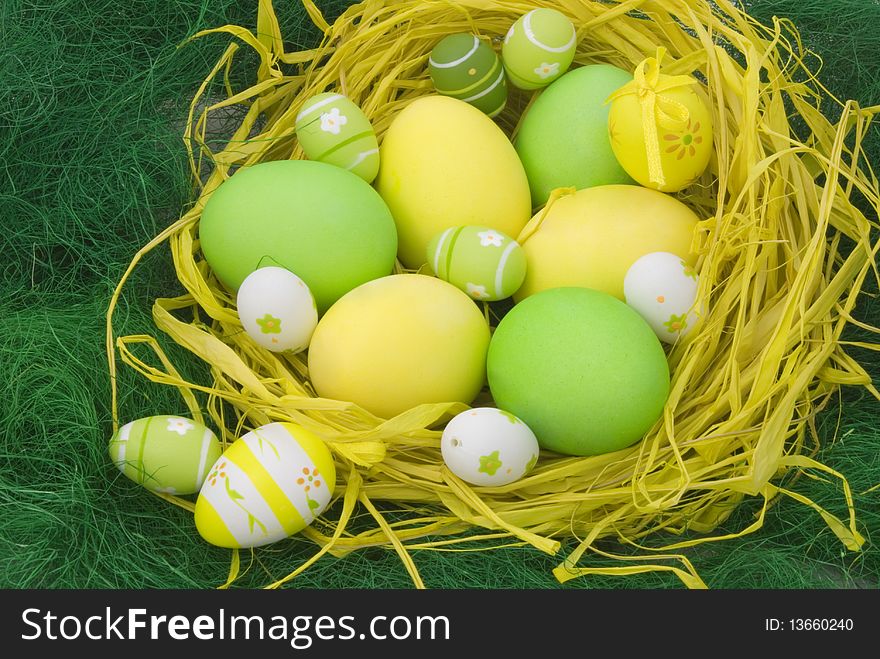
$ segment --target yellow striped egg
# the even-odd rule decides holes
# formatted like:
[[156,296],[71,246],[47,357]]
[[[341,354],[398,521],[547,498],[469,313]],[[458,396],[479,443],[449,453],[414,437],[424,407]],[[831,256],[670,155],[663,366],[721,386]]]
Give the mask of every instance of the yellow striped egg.
[[244,548],[261,546],[280,540],[301,531],[326,509],[331,499],[336,477],[332,456],[323,441],[306,429],[291,423],[271,423],[253,430],[234,442],[214,464],[200,492],[195,508],[195,521],[198,532],[208,543],[227,548]]
[[369,183],[373,181],[379,169],[379,154],[377,138],[369,120],[360,108],[344,95],[329,92],[316,95],[306,102],[296,117],[295,128],[300,145],[308,158],[334,165],[353,172]]
[[178,416],[158,415],[136,420],[124,425],[111,437],[108,448],[110,458],[125,476],[152,491],[176,494],[192,494],[199,491],[208,470],[221,453],[221,447],[219,441],[212,431],[196,421]]

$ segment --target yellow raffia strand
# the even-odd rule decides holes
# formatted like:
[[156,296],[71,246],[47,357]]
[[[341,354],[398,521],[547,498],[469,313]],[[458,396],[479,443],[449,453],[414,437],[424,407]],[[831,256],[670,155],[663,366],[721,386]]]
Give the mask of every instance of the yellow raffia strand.
[[[230,44],[193,99],[185,138],[199,195],[193,207],[137,253],[117,288],[108,309],[106,339],[115,425],[117,418],[116,356],[150,381],[178,388],[194,416],[200,419],[195,394],[207,397],[206,412],[227,444],[248,429],[272,421],[293,421],[325,437],[337,463],[338,518],[325,517],[302,533],[319,547],[314,557],[268,587],[282,587],[324,554],[339,556],[377,545],[398,552],[417,587],[423,585],[416,566],[418,550],[469,549],[471,541],[488,540],[494,545],[529,545],[553,555],[567,538],[577,545],[553,573],[560,579],[671,570],[688,588],[706,586],[680,549],[742,536],[760,530],[767,508],[781,494],[820,514],[847,549],[857,551],[863,544],[846,478],[814,460],[819,441],[813,419],[842,384],[863,386],[880,399],[865,370],[846,354],[842,332],[849,323],[877,332],[851,316],[866,277],[877,276],[877,245],[869,237],[875,226],[850,200],[857,193],[869,207],[880,208],[880,187],[862,150],[862,140],[879,108],[838,101],[817,81],[793,24],[783,19],[761,26],[728,0],[529,1],[453,0],[365,0],[328,25],[314,2],[303,0],[305,10],[325,36],[315,50],[287,53],[270,0],[260,0],[256,32],[230,25],[203,32],[197,38],[229,37]],[[446,34],[470,30],[497,47],[516,18],[539,5],[557,8],[572,19],[579,35],[575,64],[608,63],[630,70],[662,48],[664,73],[705,80],[695,88],[713,111],[715,152],[708,171],[679,197],[702,218],[692,246],[699,255],[700,291],[706,310],[695,330],[670,350],[671,392],[661,420],[633,448],[583,459],[542,453],[536,469],[523,480],[498,488],[469,487],[444,469],[439,447],[442,423],[468,407],[459,403],[420,406],[390,420],[379,419],[349,402],[317,398],[309,383],[306,356],[277,356],[258,347],[244,334],[234,307],[234,295],[216,280],[198,248],[199,213],[215,189],[238,168],[269,160],[304,157],[293,131],[296,114],[311,95],[330,90],[346,93],[370,118],[381,140],[393,118],[412,100],[433,92],[426,65],[431,48]],[[127,278],[146,253],[167,241],[184,295],[156,300],[152,309],[157,328],[210,366],[211,383],[185,382],[152,336],[114,336],[112,315]],[[775,484],[786,473],[841,479],[848,516],[844,521],[791,489]],[[244,115],[228,144],[215,152],[206,137],[209,118],[235,105]],[[253,50],[260,61],[252,87],[233,91],[227,74],[241,46]],[[713,533],[746,497],[760,497],[764,502],[754,522],[738,533]],[[588,560],[608,537],[639,547],[641,556],[618,556],[620,567],[597,567]],[[497,123],[512,137],[533,95],[514,90]],[[635,544],[648,536],[689,532],[700,534],[656,549]],[[353,534],[346,527],[358,504],[376,520],[376,527]],[[819,109],[821,96],[840,106],[840,121],[832,125]],[[788,120],[796,113],[810,131],[796,136]],[[227,587],[239,576],[238,552],[233,552]],[[163,494],[166,499],[192,511],[192,501]],[[525,235],[540,228],[541,213],[524,230]],[[226,88],[226,98],[207,96],[216,87]],[[397,510],[394,516],[382,515],[380,502]],[[160,365],[140,353],[145,345]],[[855,247],[841,252],[843,237]],[[572,190],[559,189],[552,201]]]

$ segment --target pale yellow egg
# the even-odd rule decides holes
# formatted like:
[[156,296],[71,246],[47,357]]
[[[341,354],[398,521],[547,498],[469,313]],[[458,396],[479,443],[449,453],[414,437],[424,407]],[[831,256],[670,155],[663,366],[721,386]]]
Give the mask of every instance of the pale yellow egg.
[[690,250],[699,217],[682,202],[666,194],[639,186],[625,185],[608,185],[584,189],[558,199],[550,207],[536,231],[525,239],[522,246],[526,254],[527,266],[525,281],[513,298],[518,301],[542,290],[564,286],[579,286],[600,290],[624,300],[623,282],[629,267],[644,254],[661,251],[679,254],[693,267],[697,258]]
[[463,292],[451,284],[436,278],[417,274],[402,274],[380,278],[356,288],[333,305],[318,324],[310,345],[308,362],[311,381],[319,396],[354,403],[380,417],[389,418],[423,403],[472,402],[485,382],[485,364],[490,335],[488,325],[478,306]]

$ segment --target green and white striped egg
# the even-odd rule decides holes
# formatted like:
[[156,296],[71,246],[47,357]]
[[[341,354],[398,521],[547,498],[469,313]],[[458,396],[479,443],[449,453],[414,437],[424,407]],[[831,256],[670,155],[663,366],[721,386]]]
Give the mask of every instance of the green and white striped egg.
[[524,90],[532,90],[546,86],[565,73],[573,60],[577,44],[576,31],[570,20],[559,11],[548,8],[540,8],[531,11],[518,19],[509,30],[505,38],[502,49],[503,64],[508,77],[513,85]]
[[190,419],[176,416],[159,415],[139,419],[124,425],[111,437],[109,444],[109,457],[125,476],[152,491],[183,495],[198,492],[211,466],[221,454],[221,445],[214,433],[203,425]]
[[507,101],[507,84],[501,60],[491,46],[470,33],[459,33],[446,36],[433,48],[429,60],[429,70],[431,78],[437,92],[467,102],[491,117],[495,116],[503,110]]
[[334,165],[353,172],[369,183],[375,179],[379,168],[378,142],[370,121],[358,106],[345,96],[337,93],[328,92],[314,96],[305,103],[296,118],[295,128],[300,145],[308,158]]
[[326,509],[331,500],[336,478],[334,463],[329,450],[321,439],[301,426],[291,423],[271,423],[255,429],[235,441],[214,463],[201,489],[195,507],[194,519],[198,532],[208,543],[227,548],[241,548],[256,547],[277,541],[301,531]]
[[485,301],[497,301],[511,296],[519,289],[524,280],[526,272],[526,259],[524,251],[518,242],[501,232],[485,226],[469,225],[449,228],[435,236],[427,247],[427,263],[437,277],[454,285],[476,300]]

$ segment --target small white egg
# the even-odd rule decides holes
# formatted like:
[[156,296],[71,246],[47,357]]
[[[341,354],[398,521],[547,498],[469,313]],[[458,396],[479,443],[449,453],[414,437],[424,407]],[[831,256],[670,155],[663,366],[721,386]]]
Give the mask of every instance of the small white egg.
[[271,351],[297,353],[307,348],[318,321],[318,313],[313,295],[304,281],[284,267],[270,266],[257,269],[245,278],[238,291],[237,298],[238,314],[245,331],[259,345]]
[[441,453],[446,466],[459,478],[474,485],[489,486],[505,485],[520,479],[534,467],[539,455],[539,445],[533,432],[522,420],[510,413],[491,407],[470,409],[457,415],[446,425],[441,438]]
[[652,252],[641,257],[629,268],[624,280],[625,301],[643,317],[662,341],[671,344],[692,330],[698,319],[697,308],[698,276],[693,268],[683,258],[668,252]]

